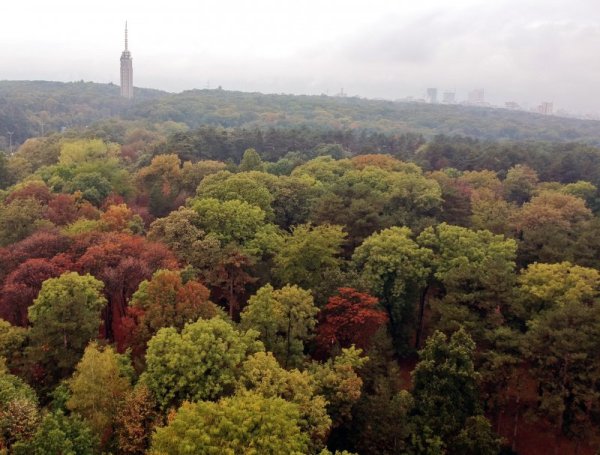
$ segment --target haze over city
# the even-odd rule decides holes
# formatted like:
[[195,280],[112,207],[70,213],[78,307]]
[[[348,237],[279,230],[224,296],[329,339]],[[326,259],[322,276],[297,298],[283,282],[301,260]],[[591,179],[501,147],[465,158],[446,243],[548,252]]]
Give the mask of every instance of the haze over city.
[[427,87],[437,87],[441,95],[445,91],[455,92],[457,101],[467,99],[469,91],[484,87],[486,101],[499,106],[510,100],[530,109],[543,101],[553,102],[556,108],[578,113],[597,113],[600,97],[597,76],[600,64],[596,56],[600,43],[599,7],[596,1],[501,0],[494,2],[477,0],[408,2],[404,1],[327,1],[284,2],[272,0],[248,2],[230,0],[191,2],[176,0],[168,2],[128,1],[78,2],[73,0],[41,1],[27,0],[19,2],[3,2],[0,11],[3,18],[0,79],[56,80],[61,81],[83,80],[119,83],[118,60],[123,47],[123,23],[128,20],[136,86],[174,91],[221,86],[233,90],[304,94],[336,94],[343,88],[348,95],[390,99],[425,97]]

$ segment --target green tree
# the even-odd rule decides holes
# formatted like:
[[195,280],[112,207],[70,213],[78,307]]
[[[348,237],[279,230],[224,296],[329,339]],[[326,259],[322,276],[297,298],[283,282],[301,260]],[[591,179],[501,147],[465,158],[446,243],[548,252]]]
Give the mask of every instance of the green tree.
[[347,159],[336,160],[330,156],[321,156],[305,163],[295,168],[291,175],[295,177],[309,177],[325,186],[336,183],[342,175],[351,170],[355,168],[354,167],[351,161]]
[[430,273],[431,250],[419,246],[411,237],[411,229],[404,227],[393,227],[369,236],[355,251],[353,257],[354,266],[373,294],[379,298],[389,317],[392,336],[397,350],[407,352],[410,333],[414,327],[414,318],[416,305],[423,293]]
[[67,416],[61,411],[46,414],[46,415],[31,439],[17,443],[13,448],[14,455],[93,455],[97,453],[98,447],[98,438],[86,424],[82,419],[75,415]]
[[75,175],[71,181],[66,184],[63,189],[72,193],[76,192],[80,192],[83,198],[95,205],[100,206],[104,200],[108,197],[112,190],[111,182],[99,172],[80,172]]
[[182,172],[182,181],[184,189],[190,194],[193,194],[202,180],[207,176],[225,170],[228,166],[224,163],[219,161],[207,160],[201,160],[194,163],[187,161],[183,163]]
[[271,352],[259,352],[249,357],[243,364],[237,387],[237,392],[249,391],[260,394],[266,398],[279,397],[297,405],[301,418],[299,423],[302,431],[309,435],[311,439],[311,448],[322,448],[329,433],[332,422],[326,410],[327,402],[323,396],[318,394],[318,385],[312,375],[307,371],[300,371],[296,369],[288,370],[281,367]]
[[406,452],[409,446],[410,436],[413,432],[412,423],[410,414],[414,406],[412,395],[407,391],[403,389],[403,381],[393,348],[392,340],[385,330],[380,330],[375,336],[372,344],[367,352],[368,360],[359,371],[360,376],[364,383],[360,399],[352,408],[352,419],[349,424],[347,439],[352,442],[352,447],[362,455],[390,455]]
[[118,157],[118,147],[114,144],[107,144],[99,139],[83,140],[76,140],[66,141],[61,144],[60,150],[59,161],[61,164],[68,165],[80,164],[92,161],[101,161]]
[[8,166],[8,160],[6,155],[7,154],[0,150],[0,190],[2,190],[9,186],[13,182],[12,177],[9,171]]
[[293,365],[298,366],[303,361],[305,343],[313,338],[317,311],[311,293],[296,286],[286,286],[279,290],[274,290],[271,285],[267,285],[257,291],[256,295],[250,298],[248,304],[241,315],[241,326],[246,329],[254,329],[260,332],[260,338],[267,350],[273,352],[285,368]]
[[43,207],[37,200],[30,198],[25,199],[16,199],[7,204],[0,204],[0,246],[6,246],[21,240],[33,233],[38,227],[43,214]]
[[[450,453],[461,453],[456,451],[457,439],[470,417],[482,415],[477,384],[478,375],[475,370],[474,359],[475,343],[463,328],[452,335],[449,341],[442,332],[436,332],[427,340],[425,348],[420,353],[420,359],[413,372],[413,390],[414,404],[413,415],[416,433],[413,437],[419,453],[426,453],[431,444],[438,445],[440,441]],[[427,438],[433,438],[430,442]]]
[[362,170],[351,170],[341,177],[330,187],[325,187],[313,204],[310,215],[310,220],[318,225],[327,223],[345,226],[349,235],[349,242],[352,248],[360,243],[364,238],[387,224],[386,204],[389,200],[389,177],[391,173],[378,168],[370,167]]
[[83,417],[105,446],[111,437],[114,429],[116,413],[120,404],[131,388],[131,366],[126,364],[130,361],[126,356],[117,354],[110,345],[101,350],[96,343],[91,343],[86,347],[83,357],[77,365],[74,375],[69,381],[71,395],[67,403],[67,408]]
[[471,220],[471,227],[476,230],[488,230],[496,234],[509,234],[510,228],[509,221],[514,214],[515,206],[488,190],[480,190],[473,193],[471,197],[471,207],[472,211]]
[[44,282],[38,296],[29,310],[29,319],[31,326],[29,333],[30,345],[28,352],[31,361],[44,367],[48,374],[50,383],[69,375],[80,358],[90,340],[97,336],[101,322],[100,313],[106,304],[106,299],[100,294],[104,284],[88,274],[82,276],[74,272],[70,272]]
[[34,391],[20,378],[11,374],[7,371],[2,358],[0,362],[0,447],[10,447],[18,441],[28,439],[34,433],[38,423],[39,413],[37,405],[37,397]]
[[590,182],[580,180],[576,182],[567,184],[562,188],[562,192],[573,195],[586,201],[586,205],[592,209],[597,214],[598,202],[597,196],[598,192],[598,188]]
[[[522,379],[526,371],[522,354],[522,347],[524,340],[523,332],[507,324],[488,332],[484,346],[479,351],[476,358],[479,377],[479,383],[482,401],[489,416],[500,420],[505,412],[510,401],[516,395],[520,401]],[[513,430],[518,431],[520,409],[517,405]],[[511,388],[515,391],[514,395],[506,393]]]
[[126,196],[132,193],[131,179],[128,171],[123,168],[119,160],[119,145],[106,143],[98,139],[84,140],[86,139],[62,141],[58,164],[40,168],[37,173],[54,191],[72,193],[80,191],[85,199],[99,206],[111,192]]
[[262,209],[269,218],[273,215],[271,205],[273,198],[266,181],[276,181],[277,178],[268,174],[256,171],[233,174],[227,171],[222,171],[205,177],[199,185],[196,192],[197,198],[213,198],[223,201],[228,201],[239,200]]
[[494,432],[489,421],[482,415],[466,418],[465,427],[461,431],[454,442],[454,447],[455,453],[463,455],[499,455],[501,440]]
[[446,222],[455,225],[467,226],[470,225],[471,211],[471,189],[462,181],[460,181],[460,172],[455,169],[449,168],[428,173],[428,177],[438,182],[441,190],[442,200],[440,213],[436,218],[442,222]]
[[567,262],[553,264],[535,263],[522,270],[518,279],[518,298],[513,301],[514,313],[524,322],[528,321],[545,311],[572,303],[591,304],[600,298],[600,272],[595,269],[578,266]]
[[182,184],[182,178],[181,161],[177,155],[173,154],[167,155],[159,155],[154,157],[149,166],[140,169],[136,175],[136,179],[139,187],[145,194],[149,196],[149,208],[151,213],[156,216],[163,216],[169,213],[174,207],[174,203],[181,190]]
[[512,220],[513,226],[519,239],[519,252],[520,262],[525,265],[534,262],[558,262],[566,260],[572,261],[576,260],[574,248],[578,239],[592,215],[584,200],[574,196],[554,191],[545,191],[532,198],[530,202],[525,203],[515,214]]
[[[600,217],[593,217],[592,219],[586,222],[581,225],[581,232],[577,237],[574,247],[573,261],[580,265],[600,269]],[[562,258],[562,260],[566,260],[566,258]]]
[[266,398],[257,394],[245,393],[222,399],[218,403],[202,401],[197,403],[184,403],[170,423],[165,427],[157,429],[153,437],[150,454],[163,454],[180,455],[196,453],[232,455],[237,454],[257,454],[274,455],[284,453],[298,455],[306,453],[308,445],[308,436],[300,431],[300,416],[297,406],[280,398]]
[[519,164],[509,169],[503,183],[503,187],[505,198],[509,201],[515,202],[520,205],[526,202],[531,198],[538,183],[538,175],[533,169],[526,165],[521,165]]
[[328,270],[339,268],[340,262],[339,256],[343,242],[346,236],[342,230],[341,226],[330,225],[312,226],[307,224],[294,227],[291,235],[286,238],[274,257],[275,269],[274,273],[281,284],[296,284],[305,289],[314,289],[320,282]]
[[476,231],[443,223],[423,231],[417,240],[420,245],[433,251],[432,267],[433,271],[433,287],[442,298],[433,303],[435,318],[435,328],[445,331],[453,331],[464,325],[478,342],[485,338],[487,330],[497,328],[502,322],[502,311],[506,312],[513,288],[516,250],[516,241],[485,231]]
[[35,391],[26,383],[20,378],[8,372],[4,363],[4,360],[0,358],[0,405],[4,406],[13,400],[23,398],[37,403],[37,397]]
[[441,189],[439,185],[435,180],[426,178],[421,173],[419,168],[417,172],[400,172],[394,173],[390,182],[389,195],[389,200],[386,205],[386,209],[388,216],[395,225],[407,225],[416,228],[431,224],[442,202]]
[[528,323],[529,328],[523,344],[523,354],[528,364],[528,371],[538,382],[538,391],[539,397],[535,411],[555,425],[557,438],[562,434],[581,443],[595,436],[597,427],[595,417],[600,411],[600,391],[597,386],[600,376],[600,307],[597,302],[590,304],[583,303],[573,300],[543,312]]
[[369,359],[362,355],[362,350],[352,347],[342,349],[340,354],[322,363],[314,362],[308,366],[316,384],[316,393],[324,396],[327,401],[327,410],[334,427],[339,426],[351,419],[351,412],[352,408],[361,396],[363,382],[357,372]]
[[495,195],[500,195],[502,192],[502,184],[498,178],[497,173],[491,170],[478,170],[474,171],[468,170],[462,172],[458,178],[459,182],[463,182],[465,184],[474,192],[484,191],[493,193]]
[[197,212],[199,216],[197,227],[203,230],[207,233],[211,233],[218,237],[223,243],[234,242],[241,244],[253,239],[257,232],[265,223],[265,212],[260,208],[243,201],[237,200],[230,200],[222,202],[213,198],[200,199],[193,200],[190,207]]
[[57,162],[59,157],[61,144],[61,137],[58,135],[51,135],[51,136],[40,138],[32,138],[25,141],[19,148],[15,154],[16,155],[23,157],[36,169],[45,165],[51,165]]
[[241,161],[238,169],[242,172],[253,171],[264,171],[264,165],[258,152],[254,148],[250,148],[245,150]]
[[277,185],[271,190],[274,199],[271,205],[274,212],[274,222],[283,229],[289,230],[292,226],[306,223],[309,217],[310,209],[315,199],[321,190],[313,184],[311,180],[307,178],[284,176],[280,176],[277,181]]
[[146,369],[140,379],[155,396],[159,405],[163,410],[187,400],[215,399],[232,391],[235,385],[241,364],[248,355],[264,349],[262,343],[256,340],[258,333],[253,330],[238,332],[231,323],[218,318],[202,320],[186,325],[180,334],[173,328],[163,328],[149,341],[146,357]]
[[411,434],[414,430],[411,420],[410,413],[414,404],[411,394],[405,390],[397,392],[382,387],[377,393],[359,401],[353,414],[351,432],[350,436],[353,440],[356,449],[363,455],[391,455],[401,453],[407,453]]
[[401,173],[372,165],[357,169],[349,170],[323,191],[321,197],[316,200],[310,218],[318,224],[328,223],[346,226],[349,234],[349,241],[352,246],[359,244],[365,237],[382,228],[397,225],[406,225],[416,228],[428,225],[433,221],[432,217],[441,203],[441,191],[437,182],[422,175],[419,168],[406,166]]
[[181,259],[192,262],[195,242],[200,241],[204,238],[205,231],[199,227],[200,223],[200,215],[196,211],[189,208],[182,207],[177,210],[171,212],[166,217],[155,220],[151,225],[148,234],[148,239],[152,241],[159,241],[165,244]]
[[10,323],[0,318],[0,358],[4,358],[9,367],[18,362],[22,355],[27,336],[27,329],[11,325]]

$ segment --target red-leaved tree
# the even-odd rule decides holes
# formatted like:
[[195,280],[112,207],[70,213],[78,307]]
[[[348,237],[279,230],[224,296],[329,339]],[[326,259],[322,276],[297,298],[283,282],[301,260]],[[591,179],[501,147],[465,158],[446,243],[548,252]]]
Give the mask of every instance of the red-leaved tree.
[[15,325],[26,326],[28,322],[27,311],[29,307],[37,296],[41,288],[43,282],[48,279],[60,276],[65,270],[54,262],[47,259],[29,259],[22,263],[12,272],[8,275],[6,279],[0,295],[0,317]]
[[[167,247],[159,243],[150,242],[142,237],[119,233],[109,233],[104,235],[89,237],[90,245],[76,262],[76,269],[82,273],[89,273],[104,282],[105,286],[104,291],[109,305],[103,313],[105,337],[121,345],[126,336],[122,323],[125,316],[128,303],[142,281],[150,278],[155,270],[177,268],[178,264],[177,260]],[[82,247],[77,241],[77,248]]]
[[51,259],[56,255],[67,251],[71,244],[71,240],[67,237],[54,230],[41,230],[18,242],[5,249],[5,253],[2,254],[2,261],[0,261],[0,280],[2,280],[20,264],[28,259],[41,258]]
[[44,183],[36,181],[28,183],[13,191],[6,197],[5,202],[6,204],[18,199],[34,199],[46,206],[53,197],[52,193],[48,187]]
[[370,295],[358,291],[352,288],[338,288],[339,295],[330,297],[327,304],[320,313],[316,341],[318,355],[324,355],[329,353],[335,348],[346,348],[352,345],[362,349],[368,348],[372,337],[388,319],[386,312],[378,307],[378,299]]

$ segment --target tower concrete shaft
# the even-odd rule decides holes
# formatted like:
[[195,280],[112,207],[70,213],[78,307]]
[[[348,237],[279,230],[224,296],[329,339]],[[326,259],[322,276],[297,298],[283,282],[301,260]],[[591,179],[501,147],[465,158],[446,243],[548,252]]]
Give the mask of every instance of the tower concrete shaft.
[[129,99],[133,99],[133,76],[132,59],[131,54],[128,48],[128,32],[127,21],[125,27],[125,48],[121,55],[120,62],[120,78],[121,96]]

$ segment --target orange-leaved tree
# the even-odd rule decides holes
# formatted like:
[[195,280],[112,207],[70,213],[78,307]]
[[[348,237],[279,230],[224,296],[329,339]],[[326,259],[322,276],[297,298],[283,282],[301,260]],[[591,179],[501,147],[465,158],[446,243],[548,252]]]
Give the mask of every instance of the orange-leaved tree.
[[327,304],[320,313],[316,339],[319,353],[323,354],[329,352],[334,348],[346,348],[353,345],[364,350],[368,347],[373,336],[388,320],[386,312],[379,307],[379,302],[377,298],[352,288],[340,288],[338,295],[330,297]]

